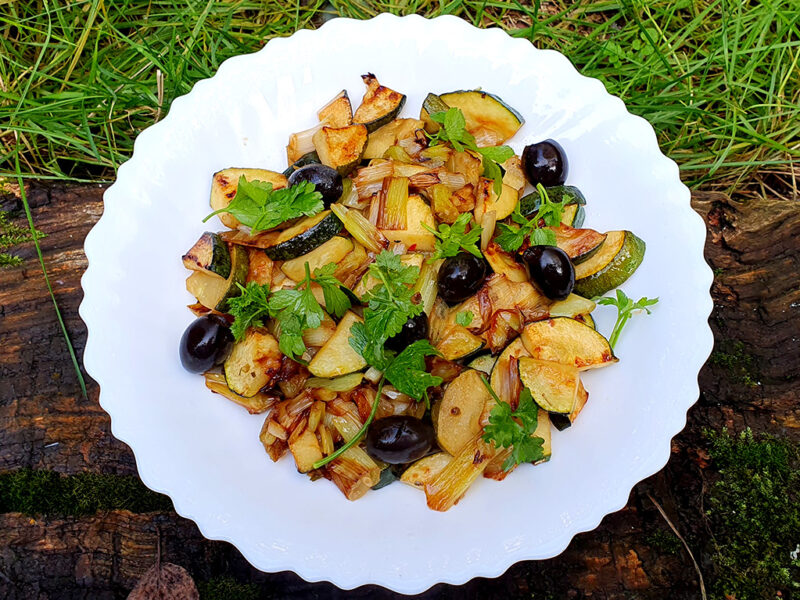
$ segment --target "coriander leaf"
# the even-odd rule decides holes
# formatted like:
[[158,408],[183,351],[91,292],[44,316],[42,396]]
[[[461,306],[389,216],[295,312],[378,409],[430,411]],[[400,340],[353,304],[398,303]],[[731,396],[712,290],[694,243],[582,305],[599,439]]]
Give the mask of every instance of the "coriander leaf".
[[473,312],[468,310],[466,311],[461,311],[457,313],[455,319],[456,323],[464,327],[468,327],[472,322],[474,318]]
[[241,296],[228,299],[228,312],[235,318],[230,330],[236,341],[241,340],[249,327],[263,326],[263,320],[269,317],[270,313],[268,298],[269,286],[262,286],[250,281],[246,288],[237,283],[237,285],[241,291]]
[[530,235],[531,245],[540,245],[557,246],[557,239],[554,231],[548,228],[535,228]]
[[538,407],[533,400],[530,391],[524,387],[521,393],[517,410],[513,411],[508,403],[499,400],[484,376],[480,378],[497,402],[490,413],[489,422],[484,428],[483,441],[494,443],[495,447],[512,448],[512,452],[501,467],[506,471],[510,470],[513,466],[526,462],[533,462],[543,458],[543,438],[531,435],[535,432],[538,422]]
[[418,340],[407,347],[398,355],[393,360],[384,373],[387,380],[399,391],[419,401],[426,397],[427,388],[442,384],[442,378],[427,373],[425,369],[425,357],[440,354],[427,340]]
[[335,278],[333,274],[337,267],[335,263],[330,263],[314,270],[313,281],[320,285],[322,289],[325,302],[325,306],[328,312],[333,314],[337,317],[342,317],[347,310],[351,307],[351,303],[350,299],[342,289],[339,280]]
[[462,248],[481,259],[482,255],[477,245],[482,231],[481,227],[476,225],[466,232],[466,228],[471,219],[471,213],[462,213],[455,221],[452,226],[445,224],[440,224],[437,231],[422,222],[424,228],[438,238],[435,242],[435,254],[429,259],[429,263],[437,259],[456,256]]
[[272,184],[255,180],[249,182],[242,175],[238,182],[236,194],[228,206],[213,212],[205,218],[204,223],[212,216],[222,212],[230,213],[243,224],[251,228],[251,233],[256,233],[273,228],[290,219],[302,216],[313,216],[324,209],[321,193],[317,192],[313,183],[305,182],[286,188],[274,190]]
[[652,313],[648,308],[657,304],[659,298],[650,299],[644,296],[635,302],[624,293],[621,289],[616,289],[616,298],[610,297],[602,297],[593,299],[599,304],[616,306],[618,311],[617,319],[609,339],[609,344],[613,350],[625,325],[636,310],[643,310],[648,314]]

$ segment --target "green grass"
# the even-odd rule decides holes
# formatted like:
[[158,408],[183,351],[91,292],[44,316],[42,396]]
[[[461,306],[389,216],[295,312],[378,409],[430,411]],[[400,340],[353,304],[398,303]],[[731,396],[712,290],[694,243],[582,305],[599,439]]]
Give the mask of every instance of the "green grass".
[[380,12],[458,15],[477,25],[503,25],[512,35],[564,52],[584,74],[600,78],[612,93],[619,94],[632,111],[647,118],[656,128],[663,150],[680,163],[686,182],[753,195],[772,190],[788,197],[795,191],[791,171],[800,161],[800,0],[762,0],[739,3],[728,0],[648,0],[519,3],[494,0],[341,0],[328,3],[318,0],[292,4],[271,0],[189,1],[181,4],[166,0],[104,2],[100,0],[64,1],[0,2],[0,140],[0,175],[13,173],[14,135],[20,136],[23,175],[27,177],[106,181],[130,154],[136,134],[165,114],[173,98],[187,92],[198,79],[210,76],[225,58],[260,48],[269,38],[291,35],[297,28],[312,27],[335,15],[366,19]]
[[66,476],[50,471],[24,469],[0,474],[0,513],[17,512],[32,515],[66,515],[75,516],[92,514],[100,510],[124,509],[134,512],[167,511],[172,509],[172,504],[168,497],[149,490],[137,477],[87,473]]
[[713,464],[720,472],[720,477],[710,490],[708,514],[712,533],[712,560],[715,572],[712,586],[713,598],[724,600],[732,597],[738,600],[769,600],[795,597],[800,591],[800,560],[797,555],[800,544],[800,446],[765,436],[756,438],[749,429],[736,436],[726,433],[707,432]]

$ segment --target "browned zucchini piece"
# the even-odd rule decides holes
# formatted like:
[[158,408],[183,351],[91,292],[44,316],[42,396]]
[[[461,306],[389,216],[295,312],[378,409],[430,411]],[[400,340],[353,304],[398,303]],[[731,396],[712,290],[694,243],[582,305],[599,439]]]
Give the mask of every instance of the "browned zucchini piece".
[[597,331],[583,323],[567,317],[556,317],[531,323],[524,328],[521,337],[527,351],[536,359],[556,362],[574,366],[581,370],[603,367],[618,362],[607,340]]
[[353,116],[353,122],[364,124],[369,132],[374,131],[396,118],[399,114],[406,100],[406,96],[380,84],[373,74],[361,75],[367,89],[360,105]]
[[353,121],[353,117],[352,108],[348,94],[346,90],[343,90],[318,111],[317,115],[320,122],[332,127],[338,128],[351,125]]

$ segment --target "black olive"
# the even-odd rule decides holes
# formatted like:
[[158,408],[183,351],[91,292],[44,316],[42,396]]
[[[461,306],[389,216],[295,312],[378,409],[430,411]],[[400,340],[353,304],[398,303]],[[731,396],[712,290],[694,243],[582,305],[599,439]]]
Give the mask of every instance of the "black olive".
[[522,155],[522,162],[524,171],[529,183],[534,186],[541,183],[544,187],[562,185],[568,176],[568,162],[565,152],[558,142],[549,139],[542,142],[525,146]]
[[194,373],[201,373],[224,361],[230,352],[234,340],[227,321],[219,315],[211,314],[199,317],[188,326],[183,335],[180,342],[180,357],[183,367],[187,370]]
[[525,250],[522,256],[528,267],[531,278],[548,298],[555,300],[563,300],[572,292],[575,282],[575,270],[566,252],[555,246],[548,246],[539,245],[532,246]]
[[401,464],[411,462],[425,456],[433,444],[434,440],[434,430],[430,423],[410,416],[402,415],[395,415],[376,420],[371,423],[366,434],[366,450],[369,455],[376,459],[389,464]]
[[488,272],[487,264],[483,259],[466,252],[462,252],[455,256],[445,259],[438,273],[438,293],[447,302],[451,304],[463,301],[477,292],[482,285]]
[[428,337],[429,325],[427,316],[423,311],[419,315],[409,318],[403,326],[400,332],[387,340],[385,343],[385,347],[398,353],[403,351],[406,347],[419,340],[423,340]]
[[295,171],[289,176],[288,181],[289,187],[306,181],[314,184],[316,190],[322,194],[323,200],[326,207],[335,202],[340,198],[343,192],[343,183],[342,176],[334,169],[328,166],[320,164],[311,164],[300,168]]

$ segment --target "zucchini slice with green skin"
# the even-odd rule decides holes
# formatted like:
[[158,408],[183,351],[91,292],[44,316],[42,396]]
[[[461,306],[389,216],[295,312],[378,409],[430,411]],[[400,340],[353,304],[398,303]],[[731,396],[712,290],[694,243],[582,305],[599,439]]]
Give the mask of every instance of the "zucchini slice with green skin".
[[558,227],[552,227],[551,230],[555,233],[557,246],[567,254],[574,265],[578,264],[588,259],[600,249],[607,236],[592,229],[579,229],[562,225]]
[[352,124],[353,120],[353,114],[351,104],[347,90],[343,90],[317,112],[317,116],[320,122],[328,125],[332,127],[344,127]]
[[574,422],[578,415],[585,405],[588,399],[588,393],[580,380],[578,383],[578,390],[576,396],[575,404],[572,411],[568,414],[551,413],[550,418],[553,425],[560,431],[562,431],[570,426]]
[[362,79],[367,88],[360,105],[353,116],[353,122],[365,125],[368,132],[372,132],[396,118],[399,114],[406,101],[406,96],[380,84],[373,74],[362,75]]
[[518,364],[519,374],[522,385],[530,391],[535,402],[543,409],[552,413],[569,414],[575,405],[578,389],[579,377],[578,370],[575,366],[540,360],[526,357],[521,357]]
[[246,333],[244,338],[240,341],[235,343],[229,356],[224,363],[223,368],[228,387],[235,393],[245,397],[255,396],[261,389],[271,384],[281,368],[282,356],[277,340],[267,332],[250,328]]
[[[549,199],[553,202],[559,203],[568,198],[562,218],[562,224],[578,228],[581,225],[575,223],[579,210],[577,208],[569,210],[573,205],[582,206],[586,204],[585,198],[581,191],[575,186],[554,186],[545,188]],[[533,217],[540,208],[541,200],[538,190],[533,190],[532,192],[522,197],[519,202],[519,209],[521,214],[529,219]]]
[[296,170],[304,166],[312,164],[321,164],[320,158],[315,150],[302,156],[281,173],[287,178]]
[[584,315],[589,313],[595,309],[596,305],[594,301],[573,293],[569,295],[566,299],[554,302],[549,309],[549,317],[564,317],[575,318],[579,315]]
[[575,275],[576,279],[574,292],[588,298],[600,296],[624,283],[636,270],[643,260],[646,247],[645,242],[629,231],[613,231],[607,233],[606,239],[597,252],[592,256],[579,264],[575,265]]
[[359,163],[366,148],[368,137],[367,128],[359,123],[341,128],[323,127],[313,135],[314,146],[322,164],[326,165],[335,169],[343,176],[349,174]]
[[354,324],[364,321],[354,313],[349,310],[340,321],[334,334],[312,359],[308,366],[309,371],[317,378],[332,378],[362,370],[367,366],[362,356],[351,347],[349,341],[351,334],[351,329]]
[[482,372],[487,375],[490,375],[498,358],[489,353],[488,353],[476,357],[469,362],[467,366],[472,369]]
[[306,388],[312,389],[315,388],[322,388],[337,392],[344,392],[353,390],[360,385],[363,379],[363,373],[358,372],[340,376],[331,379],[315,377],[309,378],[306,382]]
[[[248,168],[228,168],[215,173],[212,178],[210,205],[213,212],[227,207],[236,195],[240,177],[244,176],[247,181],[260,181],[272,184],[273,189],[286,188],[288,179],[282,174],[264,169]],[[221,213],[217,215],[223,224],[232,229],[237,229],[241,224],[234,216],[228,213]]]
[[290,279],[300,282],[305,276],[306,265],[308,265],[309,271],[313,274],[314,270],[322,267],[330,263],[337,263],[353,250],[353,242],[348,238],[339,236],[335,236],[310,252],[293,259],[284,262],[281,269]]
[[429,116],[439,112],[446,112],[450,107],[437,94],[429,93],[424,100],[420,112],[420,119],[425,123],[425,130],[429,133],[434,133],[438,131],[440,127],[439,123],[437,123]]
[[519,194],[516,189],[503,183],[500,196],[495,193],[493,181],[480,177],[476,194],[477,200],[475,205],[474,216],[477,223],[482,223],[484,214],[493,211],[495,212],[495,219],[499,221],[511,215],[518,203],[519,199]]
[[586,212],[584,206],[577,206],[577,208],[574,212],[574,216],[572,216],[572,223],[569,222],[569,216],[567,212],[565,208],[564,216],[562,216],[562,223],[569,226],[576,228],[582,227],[585,221]]
[[241,291],[237,284],[244,286],[249,270],[249,260],[246,248],[238,245],[229,245],[231,260],[231,272],[227,279],[223,279],[219,276],[201,271],[195,271],[186,281],[186,289],[196,298],[199,303],[208,308],[222,312],[226,312],[228,308],[228,299],[239,296]]
[[499,134],[503,141],[507,140],[513,136],[525,122],[521,115],[498,96],[482,91],[472,90],[470,91],[457,91],[441,94],[440,98],[447,106],[459,108],[465,116],[467,130],[474,135],[480,129],[489,129]]
[[205,232],[186,254],[182,258],[183,263],[186,268],[195,271],[206,272],[227,279],[231,270],[231,256],[227,245],[218,234],[211,232]]
[[618,362],[608,341],[598,332],[580,321],[566,317],[556,317],[533,322],[524,328],[521,337],[525,348],[532,358],[545,361],[551,361],[576,367],[579,371],[603,367]]
[[263,250],[271,260],[290,260],[308,253],[325,243],[341,232],[343,225],[340,219],[328,209],[316,215],[304,218],[291,227],[281,232],[277,237],[274,245]]

